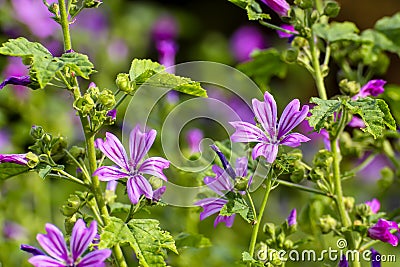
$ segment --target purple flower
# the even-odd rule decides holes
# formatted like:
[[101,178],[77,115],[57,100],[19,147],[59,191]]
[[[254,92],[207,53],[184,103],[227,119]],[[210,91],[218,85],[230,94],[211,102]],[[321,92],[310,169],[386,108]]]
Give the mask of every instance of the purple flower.
[[3,225],[3,236],[7,239],[18,240],[25,239],[27,236],[27,232],[25,228],[19,224],[9,221],[5,221]]
[[0,85],[0,90],[4,88],[5,86],[9,84],[14,85],[19,85],[26,86],[30,84],[31,83],[30,76],[13,76],[6,78]]
[[371,266],[374,267],[381,267],[381,260],[380,260],[381,258],[379,252],[372,248],[370,249],[371,253]]
[[380,205],[381,207],[379,200],[378,200],[375,198],[370,201],[366,201],[365,204],[368,204],[366,205],[370,206],[371,210],[372,213],[375,214],[380,210]]
[[105,265],[104,261],[111,255],[111,250],[108,249],[96,250],[81,257],[96,236],[97,232],[97,222],[93,220],[87,229],[85,223],[81,218],[74,225],[70,241],[70,252],[68,250],[65,239],[61,231],[55,226],[51,224],[46,224],[46,230],[47,234],[38,234],[37,239],[42,248],[49,254],[46,255],[36,248],[25,245],[21,245],[21,249],[35,255],[29,259],[29,262],[36,267],[68,267],[72,266],[81,267],[90,267],[95,266],[104,267]]
[[28,160],[26,157],[27,154],[0,154],[0,163],[13,163],[21,165],[27,165],[28,161]]
[[115,120],[116,119],[117,111],[116,109],[113,109],[107,112],[107,116],[111,118],[111,120]]
[[176,38],[178,34],[178,25],[176,21],[172,16],[168,15],[163,15],[155,22],[152,31],[153,39],[157,41],[164,40],[171,40]]
[[295,209],[293,209],[290,213],[287,219],[289,227],[290,226],[292,226],[297,224],[297,210]]
[[275,12],[280,16],[287,16],[290,9],[290,5],[284,0],[262,0],[262,2],[263,2],[268,6]]
[[107,50],[110,60],[116,63],[120,62],[124,60],[128,57],[129,51],[129,49],[125,41],[121,39],[116,39],[112,41],[111,42],[108,46]]
[[234,56],[237,61],[241,62],[249,60],[252,52],[256,49],[262,49],[266,48],[266,44],[265,39],[261,31],[257,27],[251,26],[244,26],[237,29],[231,38],[230,43],[230,47],[232,52]]
[[[292,38],[293,36],[293,34],[292,34],[278,30],[277,29],[277,33],[280,38]],[[284,24],[280,26],[282,28],[286,30],[291,31],[295,33],[297,33],[297,31],[295,31],[295,29],[293,25],[290,25]]]
[[348,124],[348,126],[355,128],[364,128],[366,126],[363,120],[360,118],[356,116],[353,116],[351,121]]
[[160,178],[166,181],[167,179],[163,173],[163,169],[168,168],[170,162],[160,157],[151,157],[143,161],[142,161],[152,145],[156,137],[156,130],[151,130],[146,133],[140,131],[140,126],[138,125],[130,132],[130,158],[128,158],[127,154],[122,144],[114,134],[106,132],[106,140],[102,142],[97,142],[98,148],[112,161],[119,166],[103,166],[97,169],[94,174],[98,176],[100,181],[107,181],[116,180],[121,178],[128,177],[127,186],[127,190],[130,201],[134,204],[137,204],[141,195],[143,195],[149,199],[153,199],[153,191],[149,182],[144,178],[143,174],[149,174]]
[[372,238],[372,239],[381,240],[382,242],[386,242],[392,245],[393,246],[397,246],[398,242],[398,238],[393,234],[391,232],[392,229],[397,229],[395,230],[399,231],[399,228],[397,223],[393,221],[388,221],[384,219],[379,219],[377,223],[368,229],[368,236]]
[[373,96],[375,97],[383,93],[384,91],[384,86],[386,83],[386,81],[384,80],[379,79],[377,80],[371,80],[361,88],[359,93],[351,98],[354,100],[358,98],[363,98],[369,96]]
[[112,180],[107,182],[106,190],[115,192],[118,182],[116,180]]
[[191,129],[187,132],[186,137],[187,142],[188,142],[191,153],[196,153],[200,152],[200,143],[202,140],[204,136],[202,131],[200,129],[194,128],[196,129]]
[[161,198],[161,197],[164,193],[166,190],[166,186],[162,186],[158,188],[159,189],[154,190],[153,194],[153,198],[152,200],[156,202],[158,202]]
[[339,262],[338,267],[349,267],[349,265],[347,259],[345,255],[342,255],[342,256]]
[[263,102],[256,99],[252,100],[253,110],[258,121],[266,132],[264,132],[259,128],[252,124],[246,122],[238,121],[229,123],[237,130],[231,137],[232,142],[254,142],[258,143],[254,148],[252,154],[252,158],[255,159],[260,156],[264,156],[268,163],[272,163],[276,158],[279,145],[284,145],[292,147],[298,147],[302,142],[306,142],[310,140],[308,137],[298,133],[293,133],[289,134],[289,132],[304,120],[307,115],[309,107],[305,104],[300,111],[300,104],[299,100],[295,99],[288,104],[284,110],[278,125],[277,120],[277,108],[276,103],[273,97],[270,93],[266,92],[264,96],[265,101]]

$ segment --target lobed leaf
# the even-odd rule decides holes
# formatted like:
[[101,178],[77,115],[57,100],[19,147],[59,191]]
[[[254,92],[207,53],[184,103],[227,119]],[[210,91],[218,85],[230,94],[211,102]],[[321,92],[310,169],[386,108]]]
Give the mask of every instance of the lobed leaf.
[[210,247],[211,245],[211,241],[207,238],[202,235],[203,234],[191,233],[180,233],[179,235],[175,237],[175,242],[178,249],[183,248],[201,248]]
[[139,80],[142,82],[144,82],[149,78],[155,74],[159,72],[161,72],[165,70],[164,66],[156,62],[146,59],[134,59],[131,64],[130,71],[129,70],[130,79],[133,81]]
[[351,41],[358,41],[359,39],[358,33],[359,31],[355,24],[351,22],[333,22],[330,24],[316,24],[313,26],[313,30],[316,34],[318,36],[326,40],[331,43],[339,41],[344,41],[346,40]]
[[74,53],[66,53],[64,54],[59,58],[64,65],[64,67],[68,67],[81,77],[85,79],[89,79],[89,75],[90,75],[95,72],[93,63],[89,60],[88,56],[83,54],[72,52]]
[[375,29],[383,34],[390,40],[395,44],[399,44],[400,42],[400,12],[399,12],[390,17],[385,17],[377,21],[374,27]]
[[230,192],[226,194],[226,195],[229,201],[223,207],[220,211],[219,215],[224,216],[230,216],[234,214],[238,214],[245,220],[249,223],[252,223],[255,219],[253,211],[250,208],[247,203],[243,198],[241,194],[237,193]]
[[44,46],[39,43],[35,42],[31,42],[26,39],[22,37],[20,37],[16,39],[11,39],[7,41],[8,42],[2,44],[2,47],[0,47],[0,54],[17,57],[24,57],[22,58],[34,56],[45,57],[52,57],[52,55]]
[[314,107],[310,111],[312,115],[308,118],[309,124],[310,126],[314,128],[315,131],[319,132],[324,126],[324,125],[334,113],[338,111],[342,103],[338,100],[321,100],[323,99],[313,97],[310,101],[312,103],[318,104]]

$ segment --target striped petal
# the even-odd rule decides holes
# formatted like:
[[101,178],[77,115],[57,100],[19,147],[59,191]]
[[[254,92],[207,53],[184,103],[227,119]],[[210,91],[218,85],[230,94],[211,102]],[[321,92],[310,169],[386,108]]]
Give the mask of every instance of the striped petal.
[[279,139],[288,133],[305,119],[308,113],[309,108],[306,104],[302,107],[301,111],[299,111],[300,105],[300,103],[298,99],[294,99],[287,105],[282,114],[279,122],[278,129],[278,134],[277,139]]
[[247,157],[240,157],[242,158],[237,158],[236,163],[236,175],[239,177],[246,177],[247,175],[247,169],[248,161]]
[[224,205],[229,201],[224,199],[218,198],[207,198],[196,202],[195,205],[200,206],[203,208],[203,212],[200,213],[200,220],[203,220],[211,215],[216,213],[220,211]]
[[106,140],[103,142],[99,142],[98,140],[97,145],[98,145],[100,150],[111,160],[116,164],[122,168],[128,171],[129,171],[128,158],[125,150],[122,144],[118,138],[114,135],[111,133],[107,132],[106,135]]
[[86,226],[85,222],[81,219],[79,219],[75,224],[72,231],[71,239],[70,243],[72,255],[74,262],[83,254],[93,240],[95,236],[97,233],[97,223],[96,221],[92,221],[88,229]]
[[35,256],[30,258],[28,261],[30,263],[34,266],[37,267],[65,267],[65,264],[62,263],[48,256],[42,255],[38,255],[40,256]]
[[277,106],[275,101],[272,95],[268,92],[264,93],[264,98],[265,102],[262,102],[256,99],[253,99],[252,103],[254,112],[257,119],[269,135],[270,139],[274,136],[276,136],[277,116]]
[[273,163],[275,161],[278,151],[278,145],[276,144],[271,144],[259,143],[253,148],[252,155],[253,160],[260,156],[264,156],[265,157],[267,162],[269,163]]
[[139,169],[139,172],[155,176],[167,181],[166,177],[163,173],[163,169],[168,168],[170,163],[169,162],[169,161],[163,158],[159,157],[153,157],[146,159],[141,165]]
[[144,177],[140,175],[135,175],[137,176],[131,177],[129,178],[127,182],[127,190],[128,196],[132,204],[137,204],[139,201],[141,195],[145,195],[146,198],[151,199],[153,198],[153,192],[152,188],[150,184]]
[[109,249],[100,249],[102,250],[98,250],[91,252],[84,256],[77,266],[78,267],[100,267],[105,266],[104,261],[111,256],[111,250]]
[[103,166],[99,168],[93,173],[94,176],[98,176],[99,180],[102,181],[110,181],[115,180],[129,176],[129,175],[130,174],[125,171],[113,166]]
[[225,223],[226,227],[230,228],[233,225],[236,214],[234,214],[230,216],[224,216],[218,215],[214,221],[214,228],[220,223]]
[[45,228],[47,233],[48,234],[38,234],[37,237],[38,242],[47,253],[54,258],[60,261],[68,261],[68,252],[64,237],[61,231],[55,226],[51,224],[46,224]]
[[131,131],[130,136],[130,143],[129,141],[130,149],[130,155],[134,168],[140,162],[147,153],[153,144],[156,137],[156,131],[151,129],[148,133],[140,131],[140,126],[138,125]]
[[282,141],[280,141],[280,144],[285,145],[291,147],[296,147],[300,146],[302,142],[307,142],[311,140],[311,139],[299,133],[291,133],[282,139]]
[[235,133],[231,136],[231,140],[234,142],[254,142],[267,141],[268,139],[264,132],[260,129],[254,125],[247,122],[237,121],[229,123],[236,129]]

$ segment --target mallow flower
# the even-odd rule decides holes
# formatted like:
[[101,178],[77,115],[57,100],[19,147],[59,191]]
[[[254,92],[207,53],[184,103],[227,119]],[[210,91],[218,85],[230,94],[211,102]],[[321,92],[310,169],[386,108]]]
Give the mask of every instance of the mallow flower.
[[169,167],[169,161],[160,157],[151,157],[144,160],[143,159],[152,146],[156,137],[156,131],[151,129],[148,133],[140,131],[140,126],[138,125],[131,131],[129,141],[130,155],[129,159],[122,144],[118,138],[111,133],[107,132],[105,141],[100,140],[96,140],[96,146],[111,160],[118,166],[103,166],[97,169],[94,173],[101,181],[109,181],[116,180],[127,177],[127,191],[129,199],[133,204],[137,204],[142,194],[149,199],[154,199],[154,193],[152,187],[147,179],[142,174],[146,174],[158,177],[166,181],[167,179],[163,172],[164,169]]
[[87,229],[85,222],[80,218],[75,224],[72,231],[70,242],[70,249],[69,251],[64,237],[61,231],[55,226],[51,224],[46,224],[46,230],[47,234],[37,234],[37,240],[41,246],[48,255],[39,249],[28,245],[21,245],[21,250],[25,251],[34,255],[29,259],[29,263],[36,267],[95,267],[106,267],[104,262],[111,254],[111,250],[107,249],[95,250],[84,255],[83,255],[97,234],[97,222],[93,220]]
[[381,267],[381,256],[379,252],[372,248],[370,249],[371,253],[371,267]]
[[262,49],[266,48],[266,42],[262,32],[256,27],[252,26],[242,26],[234,32],[230,40],[230,48],[235,59],[239,62],[243,62],[249,60],[252,52],[257,49]]
[[290,9],[290,5],[284,0],[262,0],[262,2],[263,2],[268,6],[275,12],[280,16],[287,16]]
[[0,84],[0,90],[4,88],[5,86],[10,84],[11,85],[17,85],[28,86],[31,82],[30,76],[11,76],[7,78],[1,83]]
[[28,159],[26,156],[28,155],[26,154],[0,154],[0,163],[13,163],[21,165],[27,165],[29,160]]
[[288,133],[292,130],[306,118],[309,108],[306,104],[300,110],[300,103],[298,99],[294,99],[286,106],[278,123],[277,114],[277,105],[272,95],[267,91],[264,96],[264,103],[254,98],[252,102],[253,110],[258,121],[261,125],[264,131],[250,123],[241,121],[229,122],[236,129],[235,133],[230,137],[233,142],[253,142],[257,143],[252,152],[252,158],[255,159],[260,156],[264,156],[268,163],[273,163],[277,156],[279,144],[292,147],[298,147],[302,142],[306,142],[310,140],[309,138],[299,133]]
[[339,262],[338,267],[349,267],[349,265],[347,259],[345,255],[342,255],[342,256]]
[[379,219],[377,223],[368,229],[368,236],[372,238],[372,239],[381,240],[382,242],[386,242],[392,245],[393,246],[397,246],[398,244],[398,239],[396,235],[390,232],[394,229],[398,232],[399,228],[397,223],[393,221],[388,221],[384,219]]
[[[204,183],[212,190],[221,197],[214,197],[206,198],[196,202],[195,205],[199,206],[203,208],[203,210],[200,214],[200,220],[203,220],[208,217],[216,213],[220,212],[224,205],[228,203],[228,199],[224,196],[227,192],[234,191],[234,186],[233,181],[238,177],[247,177],[247,157],[238,158],[236,161],[236,168],[234,169],[232,168],[227,160],[220,150],[215,146],[211,146],[217,153],[221,160],[224,169],[223,169],[217,165],[213,165],[212,170],[215,174],[215,177],[210,177],[208,176],[204,178]],[[235,218],[235,214],[227,216],[218,215],[214,221],[214,227],[216,227],[219,223],[223,222],[228,227],[232,226]],[[249,185],[251,182],[251,178],[248,183]]]
[[374,198],[370,201],[366,201],[365,204],[369,206],[371,210],[372,213],[375,214],[380,210],[380,205],[381,207],[379,200],[378,200],[375,198]]
[[290,226],[292,226],[297,224],[297,210],[295,209],[293,209],[290,213],[287,219],[289,227]]

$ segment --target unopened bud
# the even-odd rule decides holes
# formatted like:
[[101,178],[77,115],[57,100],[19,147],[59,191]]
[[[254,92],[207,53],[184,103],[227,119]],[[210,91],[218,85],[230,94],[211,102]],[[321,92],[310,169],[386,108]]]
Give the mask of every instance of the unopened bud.
[[116,84],[119,90],[120,90],[126,93],[129,93],[133,91],[133,87],[131,85],[129,77],[129,74],[123,73],[119,73],[117,76],[116,80]]
[[238,177],[235,179],[235,183],[234,188],[240,191],[245,191],[247,189],[249,180],[248,179],[247,177]]
[[341,92],[347,95],[352,96],[356,95],[360,90],[360,86],[357,82],[353,81],[349,81],[346,79],[344,79],[340,81],[339,85]]
[[329,215],[325,215],[320,218],[320,223],[319,225],[321,229],[322,233],[328,233],[333,230],[336,229],[337,225],[337,223],[336,219],[335,219]]
[[40,126],[34,126],[36,125],[32,126],[32,127],[30,131],[30,135],[35,139],[41,139],[44,133],[44,131],[42,127]]
[[100,94],[98,101],[107,109],[109,109],[115,106],[116,102],[114,94],[109,90],[103,90]]
[[325,15],[332,18],[336,17],[339,13],[340,11],[340,7],[338,3],[334,1],[328,1],[325,6],[324,11],[324,15]]

